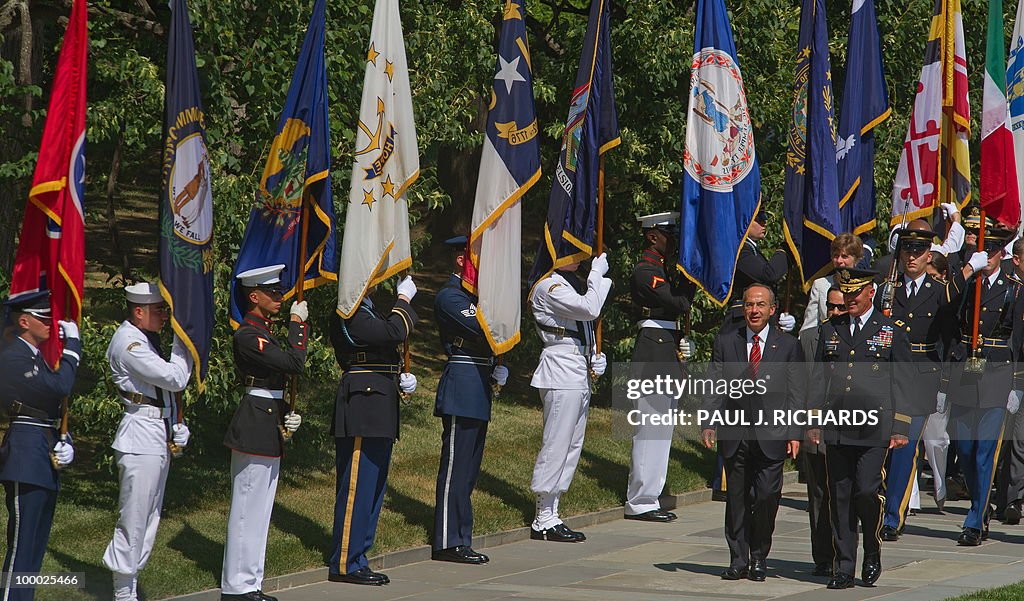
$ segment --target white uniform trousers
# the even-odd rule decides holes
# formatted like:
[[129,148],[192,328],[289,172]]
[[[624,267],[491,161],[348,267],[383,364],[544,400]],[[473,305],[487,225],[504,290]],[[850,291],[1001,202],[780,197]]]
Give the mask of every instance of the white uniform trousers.
[[950,438],[948,432],[948,425],[950,413],[949,406],[944,413],[932,413],[927,419],[922,436],[925,452],[933,477],[935,498],[937,502],[944,501],[946,497],[946,472],[948,452],[950,444]]
[[[632,444],[631,466],[627,487],[625,510],[625,515],[636,515],[660,509],[659,497],[665,484],[674,428],[670,421],[667,425],[644,423],[636,424]],[[637,403],[636,407],[640,412],[640,418],[654,416],[667,416],[675,410],[676,402],[673,397],[660,395],[643,396]]]
[[537,513],[532,527],[539,530],[550,528],[562,522],[558,516],[558,498],[569,488],[578,464],[583,444],[591,394],[590,390],[568,390],[538,389],[544,406],[542,445],[536,460],[530,489],[538,495]]
[[264,573],[266,544],[279,475],[280,459],[246,454],[232,451],[231,471],[232,475],[232,494],[224,556],[221,585],[222,593],[239,595],[262,589]]
[[150,557],[158,527],[170,462],[169,454],[148,455],[114,452],[119,470],[119,516],[112,539],[108,545],[103,556],[103,564],[115,574],[115,601],[127,601],[136,599],[135,589],[137,575],[146,565]]

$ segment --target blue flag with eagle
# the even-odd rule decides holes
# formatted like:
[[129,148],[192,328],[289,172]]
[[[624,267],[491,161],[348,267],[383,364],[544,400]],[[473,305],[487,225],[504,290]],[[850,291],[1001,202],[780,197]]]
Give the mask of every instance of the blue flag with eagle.
[[529,279],[531,294],[534,285],[554,270],[571,263],[584,260],[592,256],[596,233],[595,226],[597,210],[598,178],[600,156],[620,143],[612,77],[613,73],[609,26],[610,0],[592,0],[587,30],[559,158],[555,171],[544,234]]
[[[277,264],[287,265],[280,278],[285,299],[295,296],[299,286],[309,289],[337,279],[337,264],[334,211],[331,191],[328,105],[324,51],[325,0],[316,0],[309,25],[263,173],[260,185],[233,271],[231,312],[232,326],[237,326],[244,314],[247,301],[239,295],[234,276],[249,269]],[[307,245],[303,253],[300,248],[304,196],[308,197],[308,207],[305,213],[308,225]],[[305,266],[299,266],[301,254],[306,256]]]

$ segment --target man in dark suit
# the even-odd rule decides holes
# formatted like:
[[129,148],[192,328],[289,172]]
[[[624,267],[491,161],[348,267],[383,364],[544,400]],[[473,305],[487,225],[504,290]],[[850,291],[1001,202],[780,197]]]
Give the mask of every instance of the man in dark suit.
[[417,289],[410,276],[406,276],[397,286],[398,297],[390,312],[384,313],[365,295],[351,316],[344,319],[335,311],[330,318],[330,337],[338,363],[343,370],[335,403],[331,432],[336,441],[337,489],[331,555],[329,561],[329,581],[367,585],[384,585],[391,581],[386,575],[372,571],[368,566],[366,554],[372,546],[383,501],[393,445],[399,434],[399,408],[402,395],[414,393],[417,379],[410,373],[402,371],[402,359],[399,347],[413,330],[418,318],[411,305]]
[[74,452],[70,438],[62,439],[59,435],[62,399],[70,394],[83,350],[77,326],[73,321],[58,321],[58,328],[65,341],[58,370],[51,369],[39,349],[51,336],[52,317],[48,290],[8,298],[4,304],[13,336],[0,353],[0,409],[12,420],[0,448],[0,482],[4,487],[8,522],[3,574],[6,578],[0,585],[0,598],[9,601],[32,601],[35,587],[15,588],[10,579],[12,573],[36,573],[41,570],[52,524],[60,482],[59,470],[72,463]]
[[[738,398],[725,394],[707,399],[702,408],[712,413],[725,411],[743,415],[749,425],[723,426],[702,429],[702,439],[709,449],[719,440],[719,449],[724,458],[727,483],[725,534],[730,551],[730,566],[722,574],[722,579],[735,580],[747,577],[754,581],[765,581],[767,571],[766,560],[769,552],[781,495],[783,463],[787,455],[796,458],[803,432],[792,426],[788,415],[804,407],[805,377],[802,351],[798,340],[768,323],[776,310],[775,293],[765,284],[752,284],[743,292],[745,328],[719,335],[714,342],[711,368],[714,378],[732,382],[746,380],[762,382],[766,388],[764,394],[743,395]],[[787,417],[778,420],[773,417],[776,410],[787,411]]]
[[[779,249],[769,258],[765,257],[758,245],[766,236],[767,214],[763,208],[759,210],[749,228],[737,260],[733,285],[727,312],[720,333],[726,333],[742,329],[744,325],[744,312],[743,293],[749,285],[757,283],[767,285],[773,292],[777,292],[776,288],[786,274],[789,266],[788,255],[784,249]],[[790,332],[795,326],[795,318],[787,313],[782,313],[772,319],[773,323],[779,325],[783,331]]]
[[842,267],[836,274],[836,282],[844,296],[848,313],[828,319],[821,327],[807,402],[809,410],[821,427],[812,427],[807,433],[813,444],[826,440],[830,514],[836,558],[828,589],[853,588],[858,542],[858,524],[864,529],[864,558],[862,566],[862,579],[866,585],[873,585],[881,574],[881,520],[885,499],[881,494],[883,468],[888,451],[907,445],[907,433],[911,420],[904,407],[905,392],[897,388],[903,381],[895,377],[892,363],[910,361],[906,332],[873,306],[873,271]]

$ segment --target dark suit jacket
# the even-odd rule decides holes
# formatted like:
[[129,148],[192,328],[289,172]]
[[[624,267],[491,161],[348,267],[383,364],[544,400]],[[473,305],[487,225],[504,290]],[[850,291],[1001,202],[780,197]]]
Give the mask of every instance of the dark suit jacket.
[[[736,303],[742,301],[744,290],[751,284],[758,283],[767,285],[775,290],[778,284],[787,273],[789,260],[785,250],[780,249],[775,252],[770,259],[765,257],[758,246],[749,240],[745,240],[738,256],[733,284],[729,301],[729,305],[722,327],[723,333],[728,331],[743,330],[745,326],[742,306],[737,307]],[[774,327],[778,322],[778,312],[770,321]]]
[[[805,408],[806,376],[803,352],[796,338],[779,330],[777,326],[769,326],[757,378],[764,381],[767,393],[746,395],[734,399],[727,395],[708,397],[701,408],[711,411],[743,411],[748,420],[756,423],[762,414],[767,422],[761,426],[717,426],[718,447],[726,458],[735,454],[741,440],[757,440],[766,457],[782,460],[786,454],[786,440],[803,440],[803,429],[793,426],[789,420],[776,423],[773,419],[775,410],[791,411]],[[716,379],[739,380],[751,378],[746,343],[746,325],[740,329],[720,334],[714,342],[710,374]]]

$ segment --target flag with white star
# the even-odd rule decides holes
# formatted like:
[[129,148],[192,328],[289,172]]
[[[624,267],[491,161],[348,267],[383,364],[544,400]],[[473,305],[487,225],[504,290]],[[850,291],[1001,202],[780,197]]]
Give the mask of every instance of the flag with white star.
[[499,355],[509,350],[520,340],[521,198],[540,178],[539,136],[532,84],[531,61],[525,24],[525,0],[507,0],[503,9],[496,64],[476,192],[468,254],[463,275],[464,286],[478,296],[476,317],[493,351]]
[[408,204],[404,194],[419,175],[419,158],[407,64],[398,0],[377,0],[366,57],[363,93],[354,149],[354,160],[341,257],[338,312],[347,319],[355,312],[368,289],[411,266]]

